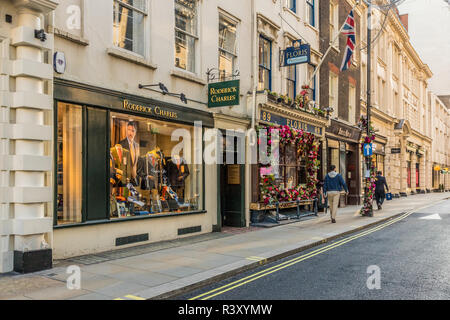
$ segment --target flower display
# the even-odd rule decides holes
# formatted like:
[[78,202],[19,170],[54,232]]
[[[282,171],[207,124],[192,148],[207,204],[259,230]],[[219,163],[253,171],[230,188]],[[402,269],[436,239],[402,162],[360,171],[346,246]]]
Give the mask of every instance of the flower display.
[[[376,186],[375,183],[376,172],[375,168],[371,163],[370,170],[370,177],[365,179],[364,186],[365,192],[364,194],[363,205],[360,211],[360,215],[367,215],[371,213],[373,209],[373,200]],[[362,154],[364,151],[364,144],[368,143],[372,143],[375,139],[375,133],[374,129],[370,123],[368,123],[367,119],[363,114],[358,125],[363,131],[367,132],[367,128],[369,125],[369,134],[363,138],[360,145]]]
[[265,175],[260,184],[260,189],[263,201],[265,205],[270,205],[279,202],[283,202],[301,200],[310,200],[316,198],[318,194],[317,189],[317,182],[318,184],[317,174],[320,164],[318,159],[319,144],[318,140],[314,134],[301,130],[295,129],[285,125],[278,127],[260,127],[259,129],[267,130],[268,140],[268,154],[270,153],[272,141],[271,134],[273,130],[279,130],[279,141],[280,145],[295,144],[297,151],[297,157],[305,157],[307,175],[305,186],[299,185],[292,188],[288,188],[282,189],[275,185],[275,178],[273,174]]

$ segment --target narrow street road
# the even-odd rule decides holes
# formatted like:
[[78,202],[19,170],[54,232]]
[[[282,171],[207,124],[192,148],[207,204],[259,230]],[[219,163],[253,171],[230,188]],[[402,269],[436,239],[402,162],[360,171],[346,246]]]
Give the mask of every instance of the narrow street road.
[[[436,205],[382,224],[375,227],[334,241],[261,267],[196,291],[174,298],[177,299],[208,299],[217,300],[234,299],[238,300],[323,299],[450,299],[450,199]],[[380,267],[380,289],[368,289],[367,283],[370,276],[370,284],[376,284],[373,271]]]

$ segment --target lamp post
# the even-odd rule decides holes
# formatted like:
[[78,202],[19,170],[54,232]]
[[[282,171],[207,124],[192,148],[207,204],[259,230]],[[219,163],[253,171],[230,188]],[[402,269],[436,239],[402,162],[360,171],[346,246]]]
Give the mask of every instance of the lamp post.
[[[371,7],[372,5],[370,1],[368,5],[367,24],[367,106],[366,104],[367,112],[367,126],[366,131],[367,137],[369,137],[371,133],[370,130],[370,123],[371,93],[371,26]],[[370,189],[367,186],[369,186],[371,182],[370,183],[371,175],[371,157],[367,155],[366,160],[366,176],[368,172],[370,177],[366,177],[366,181],[366,185],[365,190],[366,196]],[[373,214],[373,203],[371,200],[369,205],[370,209],[366,215],[371,217]]]

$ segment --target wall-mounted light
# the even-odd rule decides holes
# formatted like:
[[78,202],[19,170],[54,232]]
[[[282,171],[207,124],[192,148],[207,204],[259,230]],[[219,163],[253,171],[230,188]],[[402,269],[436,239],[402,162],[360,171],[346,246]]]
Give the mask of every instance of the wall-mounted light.
[[45,42],[47,38],[47,37],[45,33],[44,29],[39,29],[41,30],[35,30],[35,38],[39,39],[41,42]]
[[161,90],[164,95],[169,93],[169,91],[165,85],[161,82],[157,83],[159,84],[145,85],[139,84],[139,86],[138,86],[140,89],[145,88],[158,86],[160,90]]

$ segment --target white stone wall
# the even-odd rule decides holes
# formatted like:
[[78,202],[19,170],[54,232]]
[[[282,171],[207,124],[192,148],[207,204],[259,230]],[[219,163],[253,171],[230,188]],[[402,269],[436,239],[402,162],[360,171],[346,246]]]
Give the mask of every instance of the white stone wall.
[[52,151],[53,128],[52,123],[52,61],[53,39],[52,35],[47,35],[47,40],[43,42],[35,38],[35,30],[43,29],[43,14],[53,10],[58,4],[54,1],[35,1],[31,0],[15,1],[2,1],[2,14],[9,14],[13,16],[12,24],[5,23],[2,16],[0,30],[0,160],[0,273],[13,271],[13,251],[22,252],[47,248],[51,242],[52,228]]

